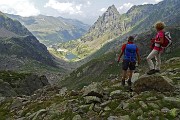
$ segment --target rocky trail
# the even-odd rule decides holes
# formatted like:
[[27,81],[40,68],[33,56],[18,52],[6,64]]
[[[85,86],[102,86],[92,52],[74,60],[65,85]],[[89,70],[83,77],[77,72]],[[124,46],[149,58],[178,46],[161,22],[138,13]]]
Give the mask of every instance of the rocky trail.
[[162,120],[180,120],[180,89],[176,86],[180,86],[179,78],[175,77],[180,72],[179,69],[175,68],[170,71],[168,69],[166,72],[172,75],[172,71],[177,74],[173,74],[174,78],[172,79],[162,76],[166,73],[157,74],[149,76],[145,75],[139,77],[139,73],[135,73],[132,80],[133,82],[133,92],[128,92],[128,90],[120,85],[120,81],[116,79],[95,83],[95,82],[87,86],[80,90],[68,90],[66,87],[62,88],[55,86],[47,86],[34,92],[34,94],[30,96],[23,95],[15,97],[0,97],[0,115],[2,120],[12,119],[23,120],[88,120],[86,119],[95,120],[105,120],[103,119],[112,120]]
[[[0,100],[0,119],[4,120],[58,120],[121,120],[180,120],[180,80],[179,76],[180,72],[179,64],[180,58],[172,58],[166,62],[162,67],[162,72],[151,75],[143,75],[137,72],[134,73],[132,80],[133,84],[132,87],[133,91],[129,92],[127,85],[127,83],[125,87],[121,86],[121,82],[116,76],[100,82],[92,82],[90,85],[86,86],[79,90],[71,90],[64,87],[63,88],[56,85],[48,85],[48,84],[44,87],[37,90],[30,95],[19,94],[11,96],[6,96],[2,94],[3,90],[9,91],[6,89],[1,89],[0,92],[1,93]],[[15,88],[11,89],[18,93],[24,89],[17,89],[14,83]],[[10,76],[15,79],[14,74],[18,77],[15,73],[11,73]],[[3,83],[7,85],[6,81]],[[0,82],[4,82],[2,79]]]

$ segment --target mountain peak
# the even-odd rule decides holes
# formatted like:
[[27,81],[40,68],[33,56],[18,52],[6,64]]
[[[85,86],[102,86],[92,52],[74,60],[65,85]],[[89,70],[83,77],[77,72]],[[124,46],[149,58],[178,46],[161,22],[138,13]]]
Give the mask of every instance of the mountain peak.
[[106,12],[107,12],[111,11],[115,13],[119,13],[116,7],[114,6],[116,5],[111,5],[113,6],[109,6]]
[[119,17],[120,15],[120,14],[115,6],[116,5],[112,5],[111,7],[110,5],[106,12],[102,15],[103,18],[108,19],[111,17],[115,18],[113,17]]
[[115,5],[114,4],[110,6],[109,5],[108,9],[116,9]]
[[[89,30],[88,32],[89,33],[85,35],[87,36],[83,36],[81,40],[84,41],[90,41],[100,39],[103,35],[104,37],[104,34],[109,34],[110,35],[107,35],[108,37],[108,39],[114,38],[114,36],[119,35],[121,32],[121,27],[119,21],[120,23],[119,18],[120,20],[120,14],[115,6],[116,5],[112,5],[111,7],[110,5],[106,12],[103,13]],[[110,34],[109,33],[112,33]]]

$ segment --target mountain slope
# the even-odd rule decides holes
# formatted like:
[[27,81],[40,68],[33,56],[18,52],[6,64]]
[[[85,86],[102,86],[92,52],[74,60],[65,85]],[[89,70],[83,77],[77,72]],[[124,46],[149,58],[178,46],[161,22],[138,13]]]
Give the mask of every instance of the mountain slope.
[[0,32],[0,70],[4,70],[27,73],[34,73],[40,75],[46,75],[46,76],[51,84],[54,84],[61,79],[66,72],[67,72],[66,67],[58,64],[57,63],[54,58],[48,51],[45,45],[44,45],[38,41],[36,37],[32,35],[32,33],[25,28],[21,23],[6,16],[5,14],[1,13],[0,16],[0,27],[1,25]]
[[55,64],[52,59],[52,57],[47,50],[48,49],[35,38],[24,26],[22,26],[20,22],[12,20],[2,13],[0,15],[0,28],[1,26],[0,35],[2,35],[0,38],[0,54],[3,55],[12,56],[10,55],[15,55],[19,58],[24,57],[22,58],[27,58],[31,59],[36,60],[45,64],[55,66]]
[[70,40],[79,38],[80,37],[86,32],[89,27],[89,26],[79,21],[70,19],[66,19],[61,17],[56,18],[56,17],[40,15],[39,16],[27,17],[22,17],[20,16],[7,14],[10,18],[15,19],[19,21],[29,29],[42,43],[48,46],[54,44],[56,44],[60,42],[66,42]]
[[5,36],[3,37],[8,37],[9,34],[10,37],[15,36],[24,36],[31,35],[33,34],[29,31],[28,30],[28,29],[21,25],[21,23],[16,20],[13,20],[7,17],[4,13],[0,12],[0,27],[1,35]]
[[[156,4],[150,9],[148,10],[151,11],[146,18],[142,20],[138,23],[132,28],[131,33],[137,33],[141,32],[141,31],[152,27],[157,21],[161,21],[166,22],[164,23],[168,26],[178,26],[180,23],[180,7],[179,9],[180,1],[178,0],[165,0],[161,2],[157,4]],[[129,11],[130,13],[132,12],[130,11]]]
[[65,23],[69,23],[67,24],[72,25],[75,27],[79,29],[84,29],[82,30],[88,31],[88,30],[90,26],[86,24],[85,24],[82,22],[78,20],[74,19],[69,19],[61,17],[58,17],[58,19],[59,19]]
[[0,51],[1,55],[17,55],[18,58],[20,58],[22,57],[36,60],[45,64],[51,65],[55,65],[55,64],[52,59],[52,57],[47,50],[47,49],[43,44],[39,43],[39,41],[33,36],[28,36],[26,37],[20,37],[4,38],[0,38]]

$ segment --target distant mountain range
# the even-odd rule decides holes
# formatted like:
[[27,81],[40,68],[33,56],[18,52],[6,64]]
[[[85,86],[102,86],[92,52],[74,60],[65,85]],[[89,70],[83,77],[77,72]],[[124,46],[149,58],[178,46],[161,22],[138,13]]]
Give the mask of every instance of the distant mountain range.
[[120,15],[115,6],[114,5],[110,6],[104,14],[98,18],[98,19],[94,24],[94,25],[90,27],[89,31],[83,36],[79,39],[72,41],[69,42],[58,46],[61,48],[65,47],[64,48],[70,51],[77,56],[78,59],[82,59],[87,57],[103,47],[104,45],[113,40],[117,38],[121,41],[129,35],[131,34],[132,35],[140,33],[144,31],[152,28],[154,24],[158,21],[163,21],[168,26],[178,26],[180,23],[180,11],[179,7],[180,5],[180,1],[178,0],[166,0],[162,1],[157,4],[136,5],[134,6],[124,14]]
[[77,20],[71,19],[67,19],[60,17],[45,16],[43,15],[28,17],[22,17],[17,15],[5,14],[9,17],[13,19],[17,20],[26,27],[27,27],[27,29],[33,33],[33,35],[37,37],[39,41],[48,46],[59,43],[64,42],[66,42],[70,40],[76,39],[80,37],[86,33],[90,26],[81,22]]

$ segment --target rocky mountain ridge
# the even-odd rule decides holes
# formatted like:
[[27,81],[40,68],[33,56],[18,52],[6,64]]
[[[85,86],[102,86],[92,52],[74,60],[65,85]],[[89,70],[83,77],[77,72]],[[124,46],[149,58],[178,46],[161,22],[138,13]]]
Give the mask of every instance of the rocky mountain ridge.
[[32,34],[28,29],[21,25],[22,24],[18,21],[13,20],[7,17],[4,13],[0,12],[0,21],[1,21],[0,23],[1,35],[5,35],[2,37],[9,37],[24,36],[28,36],[28,35],[32,36]]
[[87,41],[91,41],[100,37],[104,35],[105,34],[112,33],[110,34],[115,34],[115,36],[119,35],[122,30],[120,29],[122,29],[120,25],[119,18],[120,20],[120,15],[115,6],[113,5],[111,6],[110,6],[104,14],[98,18],[98,19],[90,28],[86,35],[81,38],[81,40],[85,42]]

